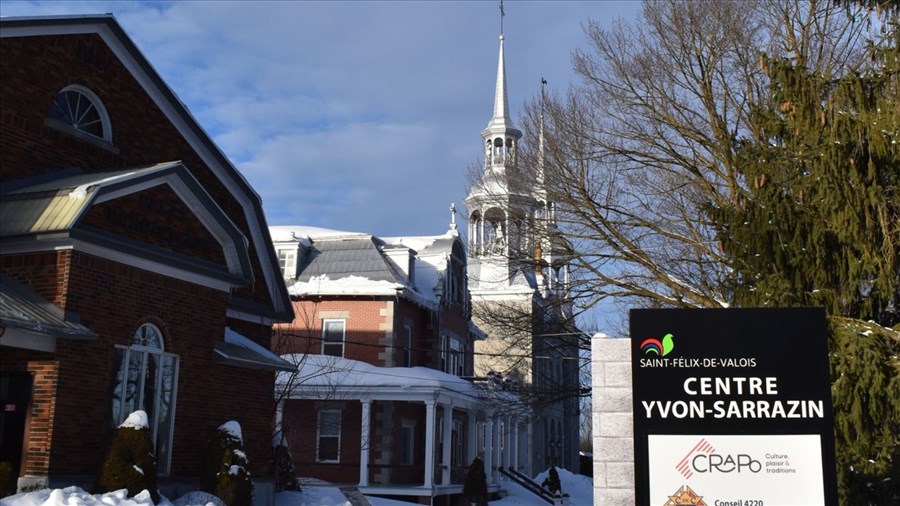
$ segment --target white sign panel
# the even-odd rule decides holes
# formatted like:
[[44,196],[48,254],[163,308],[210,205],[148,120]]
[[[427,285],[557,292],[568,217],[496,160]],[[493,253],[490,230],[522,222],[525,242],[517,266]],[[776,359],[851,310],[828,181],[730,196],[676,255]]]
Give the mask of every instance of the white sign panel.
[[825,506],[823,482],[821,438],[818,434],[786,435],[652,435],[648,435],[650,504],[654,506],[670,506],[684,504],[716,506]]

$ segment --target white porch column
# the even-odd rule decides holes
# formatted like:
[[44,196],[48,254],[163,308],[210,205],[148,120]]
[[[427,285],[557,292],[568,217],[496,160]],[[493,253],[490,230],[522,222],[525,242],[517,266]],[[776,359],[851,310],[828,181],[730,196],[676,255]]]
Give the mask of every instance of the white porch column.
[[451,456],[452,424],[452,405],[443,405],[443,449],[441,458],[442,462],[442,476],[441,485],[449,485],[451,480]]
[[478,248],[479,254],[483,254],[485,249],[484,246],[484,230],[485,222],[482,216],[478,221],[480,230],[478,238],[479,246]]
[[514,452],[512,444],[513,440],[513,436],[514,429],[513,418],[511,415],[506,417],[506,430],[504,434],[505,439],[505,443],[503,446],[505,451],[504,460],[504,468],[508,469],[514,466],[512,458]]
[[426,413],[425,430],[426,428],[425,439],[425,457],[424,488],[433,488],[435,445],[435,401],[431,400],[425,401]]
[[499,417],[494,417],[491,422],[493,426],[492,437],[492,461],[494,464],[489,472],[489,483],[495,484],[499,483],[499,473],[496,468],[501,466],[500,429],[500,421]]
[[368,471],[369,459],[371,406],[371,400],[361,400],[361,439],[360,462],[360,473],[359,486],[364,487],[368,486]]
[[519,470],[518,454],[519,452],[519,426],[517,418],[513,416],[511,419],[511,434],[512,442],[510,446],[511,457],[510,458],[511,463],[510,468],[517,470]]
[[285,399],[280,399],[276,405],[275,420],[275,426],[276,430],[283,432],[283,426],[282,428],[283,420],[283,415],[285,404]]
[[493,468],[493,422],[494,422],[492,414],[488,413],[486,416],[484,430],[485,434],[484,436],[485,440],[484,455],[483,461],[488,484],[491,484],[493,479],[492,466]]
[[468,411],[467,428],[467,451],[466,453],[468,461],[464,464],[468,465],[472,463],[477,455],[477,431],[476,424],[477,426],[476,411]]

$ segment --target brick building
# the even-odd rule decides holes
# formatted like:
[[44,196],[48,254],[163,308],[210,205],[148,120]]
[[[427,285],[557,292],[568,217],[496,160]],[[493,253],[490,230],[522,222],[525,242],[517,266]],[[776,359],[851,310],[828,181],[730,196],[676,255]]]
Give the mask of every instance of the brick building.
[[266,469],[271,450],[274,372],[292,367],[269,351],[272,323],[292,321],[293,313],[263,215],[260,199],[154,70],[111,15],[91,17],[3,18],[0,22],[0,75],[0,272],[0,393],[4,407],[0,429],[0,460],[11,461],[23,487],[35,484],[91,486],[113,429],[134,409],[147,411],[156,447],[161,488],[170,498],[196,488],[204,442],[220,424],[234,419],[241,424],[260,506],[270,503],[272,487]]
[[283,431],[298,473],[336,483],[353,484],[369,495],[410,496],[425,504],[445,504],[461,492],[466,468],[478,454],[484,459],[491,491],[499,488],[499,467],[519,467],[527,460],[528,417],[512,399],[473,381],[474,342],[484,337],[471,320],[464,245],[452,222],[450,230],[441,236],[392,238],[301,227],[271,227],[271,233],[294,307],[294,323],[276,326],[272,349],[297,366],[296,374],[279,373],[277,424]]

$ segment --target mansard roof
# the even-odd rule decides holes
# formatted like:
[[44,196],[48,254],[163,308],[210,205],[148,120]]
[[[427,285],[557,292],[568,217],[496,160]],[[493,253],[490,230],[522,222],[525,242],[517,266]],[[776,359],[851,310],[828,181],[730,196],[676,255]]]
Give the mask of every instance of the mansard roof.
[[[399,295],[429,307],[437,307],[436,287],[444,279],[455,244],[460,249],[459,260],[465,262],[464,245],[455,231],[436,236],[411,236],[382,238],[368,234],[299,226],[273,226],[270,231],[275,242],[295,241],[303,253],[299,263],[297,282],[287,288],[292,295]],[[413,257],[412,276],[405,270],[409,268],[391,257],[396,252],[399,258]]]

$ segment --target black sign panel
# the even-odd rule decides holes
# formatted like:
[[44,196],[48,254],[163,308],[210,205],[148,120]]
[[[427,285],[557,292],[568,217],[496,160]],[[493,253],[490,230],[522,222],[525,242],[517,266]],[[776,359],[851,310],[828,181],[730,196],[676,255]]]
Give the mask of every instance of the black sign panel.
[[823,309],[815,308],[792,309],[696,309],[632,310],[630,314],[634,405],[634,428],[636,499],[638,505],[712,504],[744,506],[775,506],[779,504],[837,504],[832,410],[828,364],[826,319]]

